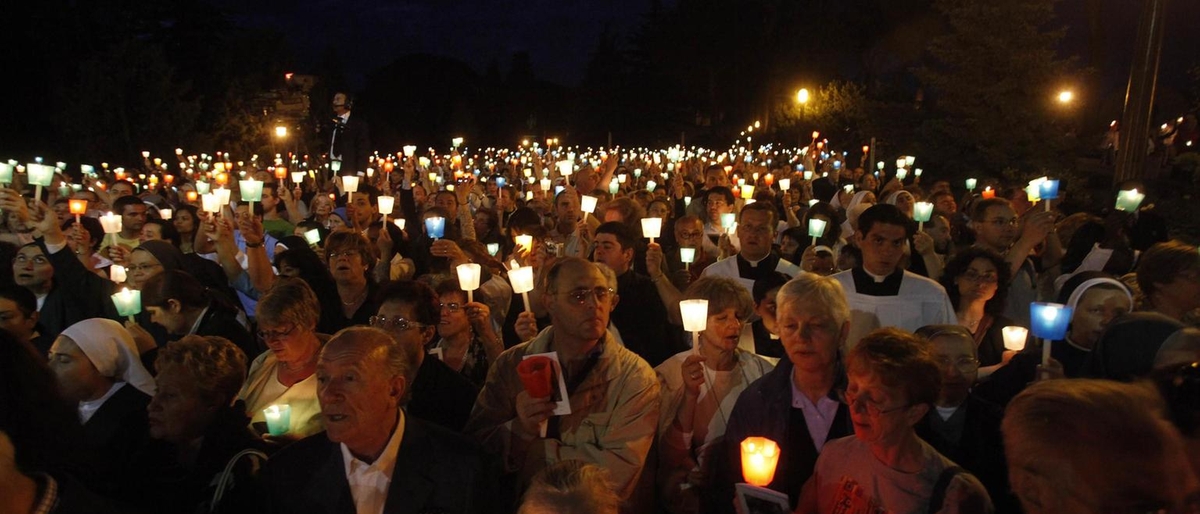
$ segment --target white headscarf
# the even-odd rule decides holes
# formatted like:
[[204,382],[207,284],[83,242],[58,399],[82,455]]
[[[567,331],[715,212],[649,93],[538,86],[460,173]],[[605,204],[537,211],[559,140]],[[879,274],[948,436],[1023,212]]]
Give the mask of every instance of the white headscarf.
[[915,201],[915,199],[911,193],[902,189],[896,191],[892,193],[886,198],[885,203],[892,205],[896,205],[897,202],[900,195],[905,194]]
[[144,393],[153,396],[156,390],[155,380],[142,364],[133,337],[119,322],[102,318],[92,318],[75,323],[60,333],[75,343],[92,363],[101,375],[128,383]]
[[1130,305],[1133,305],[1133,299],[1127,287],[1121,282],[1115,279],[1106,277],[1099,277],[1086,280],[1074,289],[1068,298],[1066,305],[1074,310],[1086,291],[1091,288],[1102,285],[1106,285],[1114,287],[1124,293],[1130,301]]
[[[855,193],[851,199],[846,209],[846,220],[841,223],[841,229],[842,238],[849,240],[855,231],[852,225],[852,220],[857,220],[858,216],[873,204],[868,204],[864,203],[867,195],[872,192],[868,190],[862,190]],[[863,205],[863,207],[858,206]]]

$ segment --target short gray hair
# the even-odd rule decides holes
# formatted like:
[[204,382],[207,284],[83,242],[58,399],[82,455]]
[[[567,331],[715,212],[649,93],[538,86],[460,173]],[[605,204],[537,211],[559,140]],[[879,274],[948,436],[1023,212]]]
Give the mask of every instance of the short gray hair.
[[705,276],[690,285],[684,292],[683,299],[703,299],[708,300],[708,315],[713,315],[730,308],[734,309],[738,318],[745,321],[754,311],[754,303],[748,290],[732,278],[713,276]]
[[799,303],[814,307],[834,320],[836,326],[840,327],[850,320],[850,308],[843,287],[838,280],[813,273],[802,273],[779,289],[776,298],[778,311],[786,309],[792,304]]
[[390,376],[403,376],[410,388],[415,376],[419,357],[415,352],[401,344],[390,334],[378,328],[361,326],[352,326],[337,332],[324,347],[328,348],[345,339],[357,344],[362,344],[370,347],[369,355],[380,355],[381,363]]

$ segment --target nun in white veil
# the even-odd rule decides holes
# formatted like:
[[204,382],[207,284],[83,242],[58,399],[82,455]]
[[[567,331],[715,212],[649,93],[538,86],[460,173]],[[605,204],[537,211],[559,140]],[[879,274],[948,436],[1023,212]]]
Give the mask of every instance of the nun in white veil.
[[130,333],[118,322],[102,318],[93,318],[78,322],[64,330],[55,341],[50,351],[50,367],[54,371],[63,394],[69,400],[77,402],[81,421],[85,426],[114,396],[143,396],[147,403],[155,391],[155,380],[141,363],[136,346]]

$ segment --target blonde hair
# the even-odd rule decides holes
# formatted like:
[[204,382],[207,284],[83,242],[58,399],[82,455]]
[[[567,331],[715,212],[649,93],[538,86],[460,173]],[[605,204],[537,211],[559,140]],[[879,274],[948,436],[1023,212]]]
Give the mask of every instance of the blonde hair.
[[605,469],[576,460],[567,460],[552,465],[539,472],[533,479],[523,498],[518,514],[535,514],[544,513],[567,514],[617,514],[621,501],[615,490],[608,473]]

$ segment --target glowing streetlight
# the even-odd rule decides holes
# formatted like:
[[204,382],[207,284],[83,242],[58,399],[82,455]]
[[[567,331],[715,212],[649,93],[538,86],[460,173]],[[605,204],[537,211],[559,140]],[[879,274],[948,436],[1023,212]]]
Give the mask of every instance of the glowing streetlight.
[[1058,102],[1062,104],[1068,104],[1072,102],[1074,98],[1074,93],[1070,90],[1063,90],[1058,93],[1057,98]]
[[280,138],[286,138],[288,134],[288,130],[286,126],[282,125],[277,125],[274,130],[276,136]]
[[807,104],[810,98],[810,93],[806,88],[802,88],[797,91],[796,99],[797,103],[802,104]]

